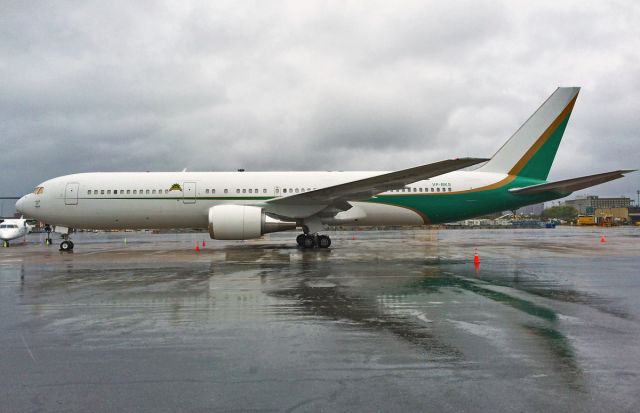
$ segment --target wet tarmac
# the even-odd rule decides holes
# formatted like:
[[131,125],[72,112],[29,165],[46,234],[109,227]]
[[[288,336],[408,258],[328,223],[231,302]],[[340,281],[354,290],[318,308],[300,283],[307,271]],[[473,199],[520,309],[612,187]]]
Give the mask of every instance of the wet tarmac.
[[[59,253],[57,246],[45,247],[41,235],[29,235],[26,245],[16,243],[0,252],[0,411],[124,412],[297,411],[547,411],[640,412],[640,228],[587,229],[559,228],[548,230],[483,230],[348,232],[330,233],[333,243],[331,250],[301,251],[293,245],[294,233],[275,234],[260,241],[220,242],[207,239],[207,234],[76,234],[74,253]],[[480,268],[473,267],[474,247],[481,257]],[[197,252],[193,248],[204,239],[207,245]]]

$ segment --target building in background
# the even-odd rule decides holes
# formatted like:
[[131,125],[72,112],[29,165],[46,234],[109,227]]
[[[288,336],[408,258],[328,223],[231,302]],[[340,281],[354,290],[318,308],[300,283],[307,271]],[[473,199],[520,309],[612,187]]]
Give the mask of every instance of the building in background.
[[627,208],[631,207],[631,199],[626,197],[603,198],[591,195],[586,195],[584,196],[577,196],[576,199],[564,201],[564,205],[573,207],[582,215],[593,215],[596,209]]

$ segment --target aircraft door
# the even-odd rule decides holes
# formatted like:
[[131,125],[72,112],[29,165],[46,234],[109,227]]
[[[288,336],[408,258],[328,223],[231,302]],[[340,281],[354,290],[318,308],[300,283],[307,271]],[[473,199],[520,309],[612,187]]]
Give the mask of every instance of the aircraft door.
[[78,199],[79,183],[68,183],[66,184],[65,193],[65,205],[77,205],[78,203]]
[[183,189],[183,203],[188,204],[192,204],[196,203],[196,183],[194,182],[184,182]]

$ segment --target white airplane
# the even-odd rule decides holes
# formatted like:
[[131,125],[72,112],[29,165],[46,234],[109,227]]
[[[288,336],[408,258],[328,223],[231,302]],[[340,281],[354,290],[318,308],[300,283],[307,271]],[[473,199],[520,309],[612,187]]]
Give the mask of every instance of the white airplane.
[[[44,182],[16,203],[16,208],[27,216],[51,224],[55,232],[62,233],[61,251],[74,249],[69,237],[72,228],[94,229],[207,228],[212,239],[239,240],[257,238],[266,233],[303,228],[296,241],[303,248],[328,248],[331,243],[330,237],[318,233],[327,225],[422,225],[456,221],[498,211],[513,210],[526,205],[562,198],[574,191],[622,177],[626,170],[616,171],[555,182],[546,180],[580,88],[557,88],[543,104],[490,159],[467,158],[453,159],[393,172],[164,172],[82,173],[58,177]],[[460,170],[481,163],[485,163],[474,170]]]
[[28,224],[26,219],[5,219],[0,221],[0,241],[1,239],[4,247],[9,247],[9,241],[15,239],[25,236],[31,231],[31,226]]

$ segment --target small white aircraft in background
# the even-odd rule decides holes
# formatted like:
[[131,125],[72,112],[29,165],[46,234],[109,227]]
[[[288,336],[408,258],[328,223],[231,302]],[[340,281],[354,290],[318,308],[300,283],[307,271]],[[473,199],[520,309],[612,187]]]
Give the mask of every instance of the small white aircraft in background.
[[20,218],[22,219],[5,219],[0,221],[0,238],[2,241],[3,247],[9,247],[9,241],[15,239],[26,236],[31,230],[31,226],[27,223],[27,219]]

